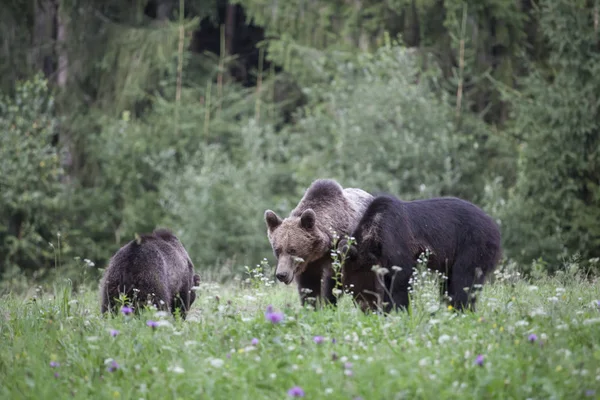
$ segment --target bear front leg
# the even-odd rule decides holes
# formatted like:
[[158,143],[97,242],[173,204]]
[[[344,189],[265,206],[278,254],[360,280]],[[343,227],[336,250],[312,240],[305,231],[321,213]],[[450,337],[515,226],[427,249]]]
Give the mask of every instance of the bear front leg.
[[[323,263],[322,285],[321,288],[321,298],[325,304],[329,304],[336,308],[338,298],[333,292],[338,282],[336,281],[335,274],[331,261],[329,260]],[[341,281],[340,283],[340,289],[341,287]]]
[[171,312],[175,316],[176,312],[178,307],[179,309],[180,315],[183,320],[185,320],[190,307],[191,299],[191,289],[188,285],[184,285],[182,289],[173,300]]
[[310,304],[317,308],[317,301],[321,294],[321,278],[323,274],[321,269],[321,265],[318,263],[312,262],[314,263],[309,263],[305,271],[297,275],[296,279],[302,307],[303,305]]
[[457,257],[450,273],[448,289],[448,293],[451,298],[450,304],[458,311],[470,310],[471,311],[476,311],[476,295],[478,288],[484,284],[485,278],[484,270],[487,270],[489,262],[483,257],[478,257],[479,253],[477,248],[470,248],[465,250]]
[[389,272],[384,276],[385,289],[384,303],[388,303],[384,305],[384,310],[387,314],[393,310],[397,310],[408,311],[410,300],[409,292],[411,288],[410,281],[413,274],[414,263],[407,257],[404,257],[397,259],[395,265],[388,269]]

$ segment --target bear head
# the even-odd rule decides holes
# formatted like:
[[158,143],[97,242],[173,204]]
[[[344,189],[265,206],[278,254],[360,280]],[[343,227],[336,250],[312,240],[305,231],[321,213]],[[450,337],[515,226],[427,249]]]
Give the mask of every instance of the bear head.
[[277,260],[276,276],[278,280],[286,284],[290,284],[295,276],[305,271],[307,264],[329,254],[331,239],[319,229],[317,216],[313,209],[309,209],[303,211],[300,216],[291,216],[282,220],[276,213],[270,210],[265,211],[264,217],[268,229],[267,234],[275,256]]
[[343,289],[352,293],[354,301],[358,304],[362,311],[375,310],[380,306],[383,300],[384,292],[383,277],[376,273],[373,269],[374,266],[381,265],[379,247],[376,243],[374,248],[370,248],[370,241],[363,241],[358,245],[355,240],[349,241],[348,238],[341,238],[337,245],[337,249],[342,265],[341,272]]

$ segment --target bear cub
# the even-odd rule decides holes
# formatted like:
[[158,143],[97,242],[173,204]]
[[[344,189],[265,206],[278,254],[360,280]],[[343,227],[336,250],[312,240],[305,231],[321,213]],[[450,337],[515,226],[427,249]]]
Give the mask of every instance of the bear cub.
[[121,294],[126,294],[137,313],[143,305],[150,303],[160,310],[175,313],[178,307],[182,316],[185,320],[186,315],[196,298],[196,293],[192,288],[200,284],[200,276],[194,273],[194,266],[187,252],[177,237],[170,231],[166,229],[158,229],[149,234],[143,235],[126,244],[113,255],[100,283],[101,297],[101,312],[105,313],[110,310],[116,313],[117,301]]
[[296,207],[287,218],[281,219],[274,211],[266,210],[264,216],[267,227],[267,235],[277,261],[276,278],[287,285],[295,280],[297,284],[302,306],[308,301],[316,305],[317,300],[335,305],[336,301],[333,291],[335,283],[332,265],[331,253],[333,245],[333,230],[340,236],[349,234],[356,226],[372,197],[369,193],[357,188],[344,188],[332,179],[318,179],[311,184]]
[[[436,198],[424,200],[403,201],[389,195],[380,195],[372,201],[352,235],[353,241],[349,246],[347,238],[342,238],[338,244],[338,250],[344,259],[342,270],[342,282],[345,290],[352,291],[355,302],[365,311],[378,309],[383,301],[383,311],[387,313],[393,309],[408,309],[410,281],[419,256],[429,250],[427,267],[444,274],[448,280],[442,284],[442,291],[447,290],[451,304],[456,310],[475,309],[475,290],[484,284],[486,278],[495,268],[501,256],[501,233],[495,221],[478,207],[467,201],[451,197]],[[383,267],[383,278],[371,268],[376,265]]]

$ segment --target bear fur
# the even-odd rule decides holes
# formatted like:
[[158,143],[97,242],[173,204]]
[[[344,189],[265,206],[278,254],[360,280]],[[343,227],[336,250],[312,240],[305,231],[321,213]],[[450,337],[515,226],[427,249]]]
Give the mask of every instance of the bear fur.
[[[486,278],[496,267],[502,255],[500,230],[494,220],[478,207],[467,201],[451,197],[436,198],[424,200],[403,201],[389,195],[381,195],[372,201],[352,235],[354,241],[348,247],[348,238],[341,238],[337,249],[343,257],[342,282],[345,290],[352,291],[355,302],[365,311],[373,310],[381,306],[386,313],[394,309],[407,309],[409,304],[410,280],[419,257],[427,248],[430,252],[427,267],[443,274],[447,277],[442,286],[443,291],[447,290],[451,304],[456,310],[475,309],[476,289],[484,284]],[[386,270],[373,271],[375,265]]]
[[177,237],[167,229],[158,229],[149,234],[143,235],[126,244],[113,255],[100,283],[101,297],[101,312],[105,313],[110,310],[117,312],[117,300],[121,294],[126,294],[137,313],[148,301],[160,310],[175,313],[178,307],[182,316],[185,320],[186,315],[196,298],[196,294],[192,287],[200,285],[200,276],[194,273],[194,266],[187,252]]
[[276,276],[278,280],[288,285],[295,279],[298,287],[301,303],[323,301],[336,305],[336,297],[332,294],[335,283],[331,254],[334,244],[334,232],[340,237],[353,231],[373,196],[363,190],[355,188],[344,188],[333,179],[318,179],[311,184],[296,207],[287,218],[281,219],[274,211],[266,210],[264,216],[267,227],[267,235],[277,261]]

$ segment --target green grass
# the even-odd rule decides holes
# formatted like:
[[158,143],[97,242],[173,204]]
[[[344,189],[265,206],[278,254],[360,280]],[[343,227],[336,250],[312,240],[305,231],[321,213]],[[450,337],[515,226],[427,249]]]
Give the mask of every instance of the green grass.
[[[285,399],[289,389],[299,385],[310,399],[466,399],[557,399],[600,398],[600,308],[595,302],[600,299],[600,285],[576,278],[540,279],[532,288],[530,283],[500,274],[497,281],[484,287],[476,313],[458,314],[442,307],[433,317],[430,308],[439,303],[425,280],[417,290],[412,315],[402,314],[388,316],[362,315],[345,295],[338,309],[315,312],[300,307],[295,286],[267,285],[256,281],[253,288],[232,285],[203,284],[187,321],[176,320],[169,316],[158,318],[151,310],[138,317],[118,316],[106,319],[100,316],[97,292],[90,289],[74,295],[67,284],[43,288],[34,296],[5,296],[0,301],[0,399],[53,399],[76,398],[115,399]],[[266,320],[264,312],[269,304],[286,315],[282,324],[274,324]],[[164,321],[162,326],[152,330],[146,323],[150,319]],[[114,359],[119,367],[114,373],[107,370]],[[475,363],[478,354],[484,357],[483,366]],[[314,336],[324,336],[323,343],[315,343]],[[110,335],[111,328],[120,331],[116,337]],[[531,334],[538,336],[535,342],[527,341]],[[50,361],[59,362],[59,366],[51,368]],[[258,345],[250,344],[253,337],[258,339]]]

